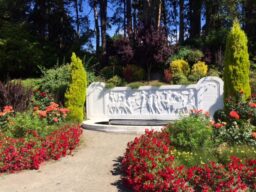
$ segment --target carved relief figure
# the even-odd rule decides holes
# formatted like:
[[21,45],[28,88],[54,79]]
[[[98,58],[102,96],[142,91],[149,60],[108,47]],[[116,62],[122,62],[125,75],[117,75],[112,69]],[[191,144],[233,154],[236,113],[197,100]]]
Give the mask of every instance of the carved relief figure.
[[195,108],[195,92],[191,89],[189,90],[182,90],[184,91],[176,90],[166,90],[158,91],[160,90],[152,91],[137,91],[128,93],[119,91],[114,92],[110,92],[107,101],[107,107],[108,113],[113,115],[128,114],[173,114],[188,113],[190,110]]

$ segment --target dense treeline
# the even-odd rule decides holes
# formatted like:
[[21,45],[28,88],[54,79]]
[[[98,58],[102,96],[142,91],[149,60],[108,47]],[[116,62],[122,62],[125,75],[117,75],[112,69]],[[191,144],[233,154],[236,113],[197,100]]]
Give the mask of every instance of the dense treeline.
[[[91,50],[85,50],[84,46],[89,47],[95,42],[95,55],[100,64],[99,68],[117,63],[123,66],[129,64],[140,64],[150,77],[151,70],[159,68],[173,52],[177,51],[177,46],[188,46],[202,50],[206,61],[210,64],[219,65],[223,64],[223,56],[226,35],[234,19],[238,18],[249,38],[250,59],[253,60],[256,52],[256,0],[250,0],[156,0],[43,0],[0,0],[0,71],[1,79],[34,76],[38,76],[40,71],[38,66],[49,68],[57,64],[62,64],[68,62],[72,52],[75,52],[82,57]],[[107,30],[115,25],[117,35],[110,37]]]

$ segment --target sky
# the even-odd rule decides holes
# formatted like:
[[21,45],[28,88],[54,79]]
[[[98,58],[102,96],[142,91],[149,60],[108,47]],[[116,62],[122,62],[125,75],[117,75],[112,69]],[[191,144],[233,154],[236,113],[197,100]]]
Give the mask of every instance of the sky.
[[[85,1],[84,5],[83,3],[83,10],[82,14],[88,16],[90,21],[90,28],[94,30],[95,25],[94,24],[94,16],[93,9],[89,6],[88,1]],[[109,36],[113,36],[115,34],[117,27],[118,26],[111,25],[111,28],[107,28],[107,33]],[[107,16],[110,17],[112,17],[114,13],[114,8],[111,8],[112,5],[108,4],[107,12]],[[94,50],[96,46],[96,40],[94,36],[91,40],[92,40],[92,43]],[[89,48],[85,46],[84,48]],[[100,25],[100,22],[99,23]]]

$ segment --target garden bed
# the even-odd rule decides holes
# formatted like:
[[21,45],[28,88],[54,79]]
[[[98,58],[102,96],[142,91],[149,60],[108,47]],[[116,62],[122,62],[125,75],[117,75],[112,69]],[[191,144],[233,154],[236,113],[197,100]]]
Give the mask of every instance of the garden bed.
[[140,137],[134,139],[134,141],[129,143],[124,157],[122,161],[122,168],[124,172],[123,180],[126,186],[135,191],[205,191],[256,191],[256,159],[247,160],[243,163],[238,157],[232,157],[230,161],[226,164],[222,164],[217,162],[209,162],[205,164],[189,167],[183,165],[177,166],[176,158],[173,154],[174,148],[171,146],[170,133],[164,129],[162,132],[146,131],[146,133]]
[[215,116],[215,122],[211,121],[207,115],[200,110],[193,111],[190,116],[184,118],[168,126],[160,132],[152,131],[147,130],[144,135],[137,137],[133,141],[129,143],[122,161],[123,179],[124,184],[135,191],[229,191],[256,191],[256,139],[254,121],[254,114],[256,104],[252,102],[244,102],[234,103],[229,100],[225,107],[225,110],[218,111]]

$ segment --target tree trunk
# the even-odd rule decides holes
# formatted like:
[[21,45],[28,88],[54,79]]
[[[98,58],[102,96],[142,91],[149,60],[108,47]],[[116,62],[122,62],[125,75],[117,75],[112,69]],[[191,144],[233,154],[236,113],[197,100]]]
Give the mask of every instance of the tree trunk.
[[254,54],[255,56],[256,50],[256,26],[255,28],[256,24],[256,4],[255,0],[246,0],[245,3],[245,30],[248,36],[248,38],[251,43],[249,43],[249,46],[250,52]]
[[80,26],[79,11],[79,5],[78,0],[75,0],[74,3],[75,3],[75,7],[76,19],[76,32],[79,38],[80,34]]
[[158,0],[157,2],[156,9],[157,7],[156,14],[156,28],[159,29],[160,27],[161,21],[162,7],[162,0]]
[[107,55],[106,52],[106,36],[107,20],[107,0],[100,0],[100,9],[101,25],[101,31],[102,47],[102,64],[105,65],[106,65],[107,61],[105,60],[107,59],[106,56]]
[[200,37],[201,27],[201,16],[202,0],[190,0],[189,3],[189,14],[190,30],[189,28],[190,38],[192,39]]
[[179,42],[181,45],[184,41],[184,0],[179,0]]
[[131,5],[131,0],[126,0],[127,9],[126,12],[127,29],[128,36],[130,39],[132,32],[132,20]]
[[163,19],[164,29],[166,34],[166,38],[168,38],[168,25],[167,16],[167,12],[165,4],[165,0],[162,1]]
[[99,30],[98,15],[97,4],[97,0],[93,0],[93,4],[94,16],[95,29],[96,41],[96,56],[99,57],[99,51],[100,37]]

